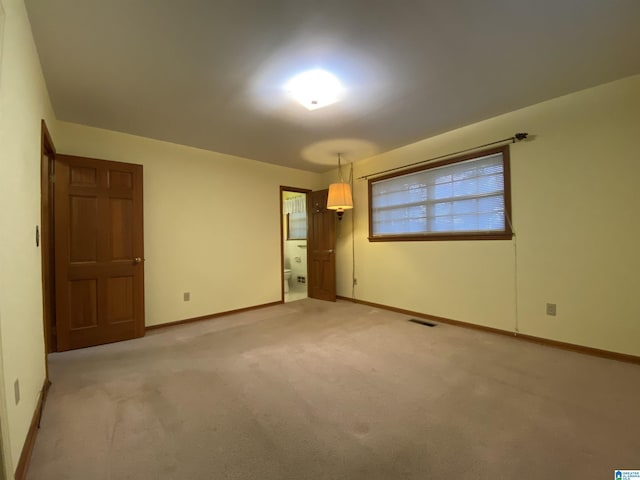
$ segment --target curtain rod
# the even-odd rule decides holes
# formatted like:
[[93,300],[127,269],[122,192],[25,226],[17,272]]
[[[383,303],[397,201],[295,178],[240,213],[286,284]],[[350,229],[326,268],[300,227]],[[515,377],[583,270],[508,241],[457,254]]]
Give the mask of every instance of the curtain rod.
[[492,142],[482,145],[477,146],[435,157],[399,167],[397,167],[358,177],[358,180],[368,179],[370,177],[378,176],[387,173],[405,169],[415,166],[456,155],[498,144],[509,142],[514,143],[525,139],[528,137],[528,133],[515,133],[514,136]]

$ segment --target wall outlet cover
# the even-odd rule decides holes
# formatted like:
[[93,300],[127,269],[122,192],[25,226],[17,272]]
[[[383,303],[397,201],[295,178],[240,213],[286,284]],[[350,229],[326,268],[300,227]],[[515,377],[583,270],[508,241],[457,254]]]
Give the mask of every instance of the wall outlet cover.
[[546,306],[546,314],[550,316],[556,316],[556,304],[551,303],[547,303]]

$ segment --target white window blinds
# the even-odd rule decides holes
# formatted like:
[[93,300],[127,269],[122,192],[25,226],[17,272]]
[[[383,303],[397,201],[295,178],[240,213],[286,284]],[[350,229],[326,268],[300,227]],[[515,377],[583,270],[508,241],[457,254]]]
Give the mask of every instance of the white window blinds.
[[283,213],[286,214],[287,224],[287,240],[293,240],[306,239],[307,233],[306,197],[306,195],[300,195],[285,200],[283,201]]
[[301,212],[297,213],[288,213],[288,240],[299,240],[307,238],[307,216],[305,212]]
[[371,180],[371,233],[373,237],[431,235],[488,232],[506,232],[505,223],[505,178],[503,152],[499,152],[455,163],[377,181]]

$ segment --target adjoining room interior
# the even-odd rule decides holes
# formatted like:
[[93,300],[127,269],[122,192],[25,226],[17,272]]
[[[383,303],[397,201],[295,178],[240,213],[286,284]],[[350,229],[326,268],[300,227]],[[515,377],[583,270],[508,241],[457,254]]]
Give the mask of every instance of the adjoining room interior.
[[304,191],[292,191],[286,189],[282,191],[283,214],[283,255],[284,277],[283,289],[285,303],[302,299],[308,297],[307,284],[307,195]]
[[0,479],[189,478],[607,478],[613,470],[638,468],[640,375],[640,236],[637,137],[640,127],[640,3],[634,0],[506,2],[502,0],[400,3],[281,1],[192,2],[0,0],[0,345]]

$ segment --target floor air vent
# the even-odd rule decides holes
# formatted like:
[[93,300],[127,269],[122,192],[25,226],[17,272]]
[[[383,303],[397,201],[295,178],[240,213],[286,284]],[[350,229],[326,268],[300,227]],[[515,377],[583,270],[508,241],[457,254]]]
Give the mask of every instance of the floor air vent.
[[429,327],[433,327],[437,326],[437,324],[426,320],[415,319],[413,318],[408,320],[410,322],[422,325]]

